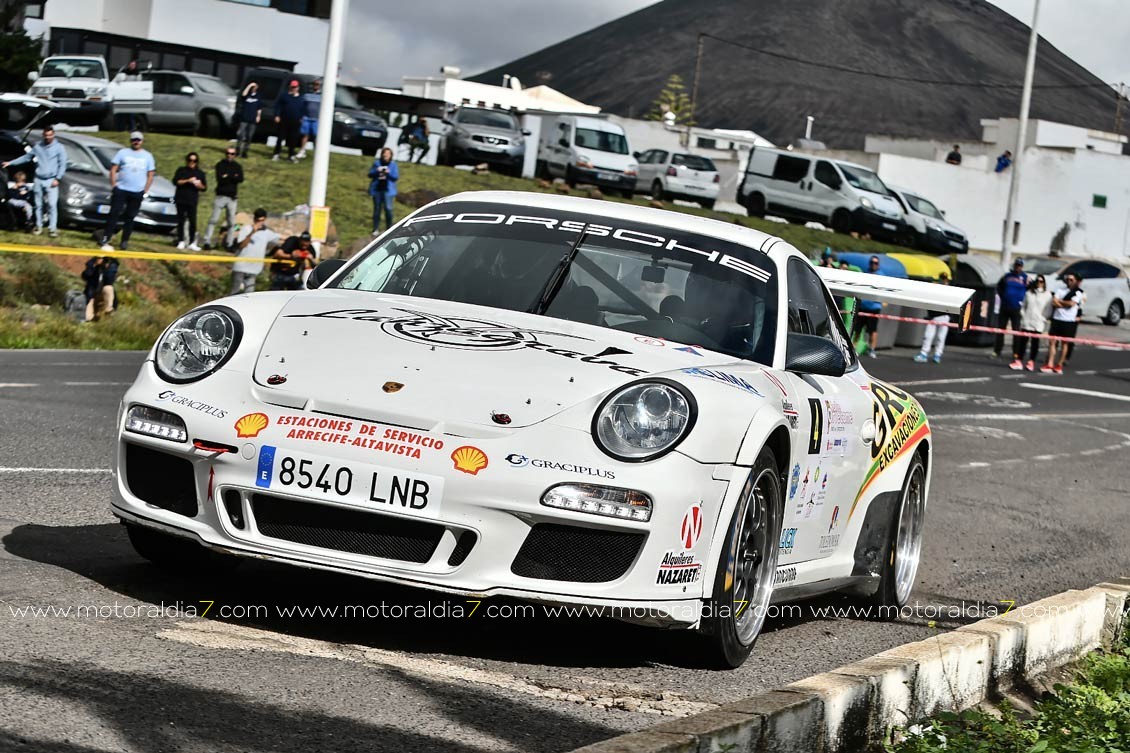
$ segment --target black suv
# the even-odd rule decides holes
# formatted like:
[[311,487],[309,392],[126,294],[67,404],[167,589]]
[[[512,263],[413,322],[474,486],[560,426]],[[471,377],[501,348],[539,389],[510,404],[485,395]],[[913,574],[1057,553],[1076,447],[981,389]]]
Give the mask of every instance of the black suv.
[[[365,155],[373,156],[385,145],[388,129],[384,119],[363,109],[349,90],[339,86],[336,90],[334,118],[331,141],[333,145],[360,149]],[[259,93],[263,106],[261,121],[255,132],[256,140],[265,140],[268,136],[277,135],[277,125],[274,121],[274,103],[289,81],[298,79],[304,93],[311,91],[311,83],[320,78],[307,74],[298,74],[278,68],[252,68],[246,73],[240,89],[240,94],[252,80],[259,84]]]

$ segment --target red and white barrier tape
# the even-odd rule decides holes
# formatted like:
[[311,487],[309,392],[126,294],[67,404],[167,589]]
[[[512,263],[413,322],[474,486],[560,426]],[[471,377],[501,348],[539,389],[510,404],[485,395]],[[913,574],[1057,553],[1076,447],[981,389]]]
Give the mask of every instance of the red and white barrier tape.
[[[1009,334],[1020,337],[1041,339],[1051,341],[1072,342],[1078,344],[1100,346],[1113,349],[1130,350],[1130,343],[1123,343],[1085,338],[1058,336],[1040,333],[975,325],[970,325],[967,330],[1000,334]],[[907,317],[863,312],[858,312],[856,316],[868,317],[903,322],[927,324],[937,324],[928,319]],[[958,329],[960,325],[952,321],[943,325],[949,328]]]

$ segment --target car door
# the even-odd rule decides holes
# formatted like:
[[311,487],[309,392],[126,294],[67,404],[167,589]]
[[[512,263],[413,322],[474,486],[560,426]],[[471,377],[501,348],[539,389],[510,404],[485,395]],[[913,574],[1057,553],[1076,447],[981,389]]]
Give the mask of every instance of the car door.
[[157,72],[144,74],[143,79],[152,82],[153,88],[153,101],[152,110],[148,117],[149,122],[152,127],[158,129],[165,129],[174,127],[175,121],[171,96],[168,91],[168,74]]
[[195,103],[195,87],[188,77],[181,74],[173,73],[167,74],[168,78],[169,97],[173,126],[179,129],[194,129],[196,124]]
[[787,216],[807,218],[811,214],[808,210],[809,203],[803,186],[807,183],[812,161],[806,157],[788,154],[779,154],[773,169],[772,178],[766,182],[766,194],[768,210]]
[[787,374],[788,395],[784,398],[786,412],[795,412],[797,423],[785,493],[786,500],[780,556],[782,565],[827,557],[835,551],[844,528],[852,502],[870,462],[870,444],[862,441],[862,429],[872,416],[871,392],[861,389],[858,379],[862,372],[834,303],[809,263],[799,258],[790,258],[786,270],[788,290],[787,332],[823,337],[834,342],[848,361],[848,373],[841,377]]
[[811,179],[807,181],[807,188],[814,211],[818,212],[829,223],[832,214],[843,202],[841,191],[844,181],[834,164],[827,160],[818,160],[815,165]]
[[571,153],[572,133],[569,123],[559,120],[550,143],[549,155],[547,162],[552,174],[559,176],[564,176],[566,167]]
[[637,174],[635,190],[641,192],[647,191],[650,184],[650,162],[656,150],[647,150],[639,155],[638,160]]

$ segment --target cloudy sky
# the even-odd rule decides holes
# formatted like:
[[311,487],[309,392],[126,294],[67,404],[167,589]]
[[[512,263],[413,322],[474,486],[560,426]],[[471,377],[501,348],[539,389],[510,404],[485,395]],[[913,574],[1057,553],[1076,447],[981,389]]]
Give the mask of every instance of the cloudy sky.
[[[344,76],[366,84],[398,86],[402,75],[436,75],[441,64],[460,66],[465,77],[491,68],[652,4],[656,0],[570,0],[564,3],[541,0],[478,0],[474,2],[454,2],[450,0],[420,0],[374,3],[363,0],[351,0],[343,68]],[[1130,48],[1130,11],[1125,0],[1042,0],[1039,26],[1042,36],[1106,82],[1130,81],[1130,57],[1123,52]],[[1034,0],[989,0],[1023,21],[1030,24]]]

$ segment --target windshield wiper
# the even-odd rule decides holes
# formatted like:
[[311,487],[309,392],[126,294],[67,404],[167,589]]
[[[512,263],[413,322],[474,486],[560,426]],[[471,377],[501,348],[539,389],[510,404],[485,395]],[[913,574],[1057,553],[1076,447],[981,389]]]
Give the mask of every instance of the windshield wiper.
[[544,286],[534,306],[529,309],[529,313],[544,314],[554,298],[561,288],[566,278],[567,273],[588,233],[587,224],[576,240],[560,260]]

